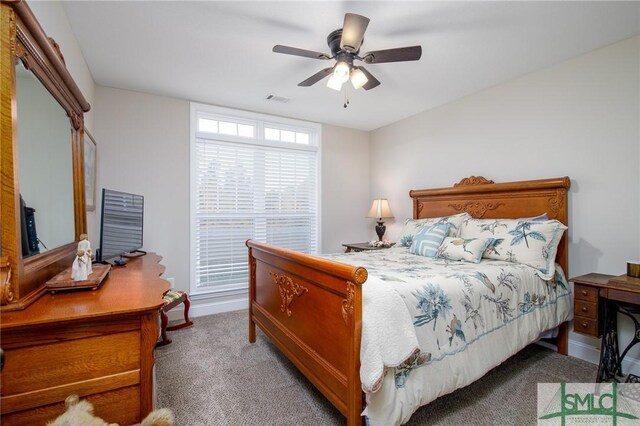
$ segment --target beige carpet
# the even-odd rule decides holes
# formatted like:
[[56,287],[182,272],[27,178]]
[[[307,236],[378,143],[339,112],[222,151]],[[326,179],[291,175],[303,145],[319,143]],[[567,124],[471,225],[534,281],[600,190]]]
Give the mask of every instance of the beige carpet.
[[[196,318],[194,327],[168,333],[174,343],[156,350],[157,397],[159,406],[173,409],[179,426],[212,425],[342,425],[346,423],[341,415],[295,368],[261,332],[255,344],[248,344],[247,311],[242,311]],[[472,385],[440,398],[415,412],[408,425],[518,425],[535,424],[536,412],[536,382],[589,382],[595,378],[596,366],[575,358],[562,356],[536,345],[531,345]]]

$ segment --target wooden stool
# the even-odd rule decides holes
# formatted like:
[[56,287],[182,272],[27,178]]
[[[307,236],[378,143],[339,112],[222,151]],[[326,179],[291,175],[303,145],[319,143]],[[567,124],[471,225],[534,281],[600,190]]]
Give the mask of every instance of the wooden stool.
[[[193,322],[189,319],[188,315],[190,307],[190,301],[186,292],[182,291],[169,291],[163,295],[164,304],[160,311],[161,319],[161,334],[162,340],[156,344],[156,347],[164,346],[172,342],[167,336],[166,331],[172,331],[184,328],[193,325]],[[185,322],[174,326],[168,327],[168,315],[165,313],[181,303],[184,303],[184,316]]]

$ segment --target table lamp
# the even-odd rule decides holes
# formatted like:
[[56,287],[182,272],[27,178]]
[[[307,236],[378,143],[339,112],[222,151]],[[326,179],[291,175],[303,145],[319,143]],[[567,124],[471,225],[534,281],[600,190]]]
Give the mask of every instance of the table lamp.
[[394,218],[393,214],[391,210],[387,199],[375,199],[369,212],[367,217],[378,218],[376,229],[376,232],[379,238],[379,241],[382,241],[386,228],[382,219],[385,218]]

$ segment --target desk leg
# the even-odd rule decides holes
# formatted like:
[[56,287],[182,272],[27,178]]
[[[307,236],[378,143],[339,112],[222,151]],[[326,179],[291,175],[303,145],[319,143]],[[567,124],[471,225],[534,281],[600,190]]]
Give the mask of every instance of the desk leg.
[[617,303],[607,300],[604,304],[604,323],[601,347],[601,355],[596,380],[597,383],[612,379],[616,380],[616,375],[621,373],[617,334]]
[[635,330],[634,332],[634,336],[631,341],[623,351],[619,359],[619,370],[621,369],[621,365],[626,355],[631,348],[640,342],[640,323],[633,314],[640,314],[640,310],[637,306],[623,305],[619,305],[618,309],[620,313],[629,317],[633,321]]

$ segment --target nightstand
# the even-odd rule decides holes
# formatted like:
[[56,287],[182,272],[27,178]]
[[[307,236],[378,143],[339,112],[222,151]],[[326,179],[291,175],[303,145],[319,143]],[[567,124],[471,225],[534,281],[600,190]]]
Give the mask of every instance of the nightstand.
[[[363,243],[346,243],[341,245],[346,247],[345,252],[346,253],[354,252],[369,251],[382,250],[390,247],[379,247],[371,246],[367,242]],[[395,243],[391,243],[391,246],[395,245]]]
[[[596,382],[601,382],[607,380],[619,381],[622,376],[622,362],[628,351],[640,341],[640,323],[634,315],[640,314],[640,279],[624,275],[618,276],[593,273],[570,279],[574,284],[574,332],[580,333],[595,337],[602,336],[601,355]],[[618,313],[625,315],[633,321],[635,329],[634,336],[620,355],[617,332],[617,321]]]

